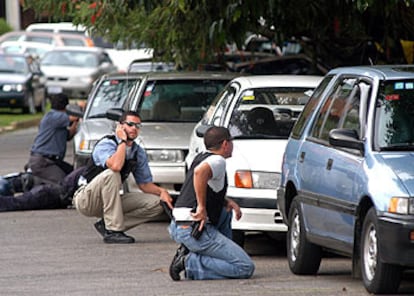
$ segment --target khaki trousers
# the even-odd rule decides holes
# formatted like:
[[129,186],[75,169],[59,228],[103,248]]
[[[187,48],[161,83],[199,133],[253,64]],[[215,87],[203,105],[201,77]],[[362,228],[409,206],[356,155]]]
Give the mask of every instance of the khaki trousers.
[[81,187],[75,192],[73,202],[77,210],[85,216],[103,218],[107,230],[118,231],[125,231],[131,228],[146,222],[159,219],[163,214],[163,209],[160,203],[159,197],[155,195],[138,192],[125,193],[124,195],[120,196],[120,189],[122,185],[120,174],[107,169],[98,175],[88,184]]

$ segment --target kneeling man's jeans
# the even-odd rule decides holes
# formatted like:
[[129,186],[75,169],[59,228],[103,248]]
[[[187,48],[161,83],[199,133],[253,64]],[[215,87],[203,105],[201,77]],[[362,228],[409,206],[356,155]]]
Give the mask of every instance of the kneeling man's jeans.
[[250,257],[241,247],[231,240],[231,221],[232,211],[228,212],[223,208],[218,225],[217,226],[207,223],[201,236],[198,240],[194,239],[191,235],[192,227],[176,225],[173,220],[168,228],[171,236],[176,242],[184,244],[190,251],[189,255],[185,263],[186,277],[190,279],[198,280],[209,279],[242,278],[250,278],[254,271],[254,264]]

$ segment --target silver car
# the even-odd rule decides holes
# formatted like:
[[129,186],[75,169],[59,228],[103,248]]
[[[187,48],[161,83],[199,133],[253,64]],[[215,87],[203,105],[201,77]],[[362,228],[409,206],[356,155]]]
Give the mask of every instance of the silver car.
[[[155,182],[169,190],[171,194],[178,194],[184,181],[186,171],[185,158],[188,152],[189,139],[193,129],[209,106],[212,101],[231,79],[241,74],[204,72],[170,72],[168,73],[151,73],[140,76],[139,74],[122,74],[126,77],[136,78],[127,99],[122,105],[122,110],[134,110],[140,113],[143,124],[140,134],[136,141],[145,149],[148,156],[150,168]],[[96,108],[101,107],[96,102],[93,94],[88,100],[86,112],[75,139],[75,158],[84,160],[89,156],[96,141],[114,130],[115,122],[104,118],[98,121],[87,115]],[[133,191],[138,189],[130,182],[129,190]],[[98,85],[95,90],[96,95],[98,91]]]
[[115,72],[117,69],[108,55],[102,48],[76,47],[58,47],[46,53],[41,60],[41,69],[47,79],[46,85],[49,93],[63,92],[71,98],[85,99],[88,95],[93,85],[94,81],[104,74]]

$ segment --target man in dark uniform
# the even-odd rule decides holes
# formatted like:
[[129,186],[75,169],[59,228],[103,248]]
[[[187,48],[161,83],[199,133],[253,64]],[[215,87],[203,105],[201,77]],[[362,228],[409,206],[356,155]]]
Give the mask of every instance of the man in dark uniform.
[[73,170],[73,166],[64,161],[66,151],[67,141],[71,140],[75,134],[77,129],[77,123],[79,118],[70,116],[66,113],[65,108],[68,103],[68,98],[65,94],[62,93],[51,96],[51,109],[42,119],[39,126],[39,131],[32,146],[28,166],[34,176],[52,183],[57,183]]
[[177,242],[181,244],[174,257],[169,270],[171,278],[176,281],[181,279],[180,274],[183,270],[187,279],[199,280],[210,279],[241,278],[250,278],[254,271],[254,264],[246,252],[231,239],[231,227],[232,211],[234,211],[238,220],[241,216],[240,207],[233,201],[225,197],[227,188],[226,164],[225,159],[231,157],[233,149],[232,139],[228,130],[223,127],[210,127],[204,135],[204,143],[208,151],[198,154],[193,162],[173,209],[173,217],[169,229],[171,237]]

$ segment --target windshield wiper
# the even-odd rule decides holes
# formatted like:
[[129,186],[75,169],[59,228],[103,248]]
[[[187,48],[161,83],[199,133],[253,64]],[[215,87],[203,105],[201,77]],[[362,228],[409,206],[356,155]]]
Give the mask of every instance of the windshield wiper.
[[88,118],[105,118],[106,116],[106,112],[104,113],[99,113],[88,116]]
[[392,144],[388,146],[384,147],[380,147],[380,151],[414,151],[414,144],[412,143],[398,143],[396,144]]

